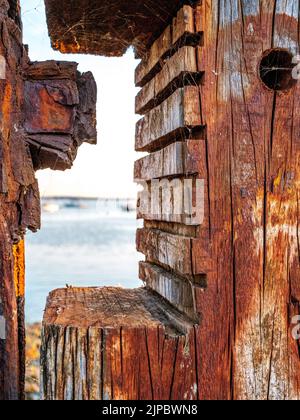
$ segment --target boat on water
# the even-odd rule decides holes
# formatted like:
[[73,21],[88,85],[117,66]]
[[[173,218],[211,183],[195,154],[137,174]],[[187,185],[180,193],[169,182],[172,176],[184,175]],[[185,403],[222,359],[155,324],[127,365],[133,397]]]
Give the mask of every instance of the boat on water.
[[86,209],[87,207],[86,205],[81,202],[76,200],[77,201],[73,200],[75,201],[70,201],[65,203],[63,206],[66,209]]
[[134,203],[132,202],[128,202],[128,203],[120,205],[121,210],[124,212],[125,212],[129,213],[134,212],[136,211],[136,207]]
[[58,203],[48,202],[49,203],[45,203],[42,207],[43,211],[47,213],[55,213],[59,211],[60,209],[60,207]]

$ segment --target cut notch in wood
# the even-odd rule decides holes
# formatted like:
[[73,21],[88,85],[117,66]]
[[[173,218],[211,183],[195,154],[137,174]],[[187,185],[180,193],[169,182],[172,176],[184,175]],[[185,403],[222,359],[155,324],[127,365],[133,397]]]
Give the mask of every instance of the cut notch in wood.
[[203,32],[197,32],[195,25],[194,9],[188,5],[184,5],[182,9],[180,9],[173,21],[172,25],[168,26],[159,38],[155,41],[150,49],[148,56],[137,66],[135,77],[135,82],[137,86],[142,87],[152,79],[163,67],[165,60],[168,59],[178,51],[182,46],[199,46],[203,37]]
[[199,163],[200,160],[205,158],[205,156],[201,156],[201,151],[199,141],[201,140],[187,140],[180,142],[175,142],[156,152],[154,152],[136,161],[134,169],[134,178],[135,182],[148,181],[155,179],[166,178],[166,177],[171,178],[185,175],[186,176],[194,175],[199,173],[199,169],[201,162]]
[[161,104],[149,112],[147,115],[137,122],[136,129],[136,151],[146,151],[151,152],[169,144],[176,139],[182,140],[189,137],[198,138],[195,133],[199,133],[204,136],[205,125],[202,118],[201,111],[200,88],[196,86],[187,86],[177,90]]
[[161,92],[155,93],[153,97],[147,101],[142,99],[143,92],[137,96],[136,101],[136,113],[141,115],[146,113],[152,109],[159,105],[175,92],[177,89],[182,88],[186,86],[197,86],[202,82],[204,73],[200,72],[194,72],[182,71],[179,75],[168,84]]
[[195,300],[195,287],[200,287],[204,290],[207,286],[206,277],[205,275],[188,278],[181,277],[155,264],[144,262],[140,262],[139,276],[141,280],[145,282],[146,286],[157,293],[170,303],[173,306],[192,320],[195,324],[199,324],[199,317]]
[[196,48],[189,46],[184,46],[177,51],[170,59],[167,59],[161,71],[153,78],[141,89],[136,98],[136,113],[144,114],[152,108],[160,104],[177,89],[189,85],[199,85],[202,81],[204,72],[203,67],[203,59],[201,60],[201,54],[199,51],[200,47]]

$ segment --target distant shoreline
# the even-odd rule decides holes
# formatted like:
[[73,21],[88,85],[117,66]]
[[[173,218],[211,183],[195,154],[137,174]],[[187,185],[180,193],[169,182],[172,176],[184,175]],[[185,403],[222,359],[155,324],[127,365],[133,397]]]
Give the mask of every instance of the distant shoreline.
[[116,198],[110,197],[90,197],[72,196],[44,196],[40,198],[43,200],[60,200],[89,201],[127,201],[136,200],[136,198],[134,197],[129,197],[125,198],[115,197]]

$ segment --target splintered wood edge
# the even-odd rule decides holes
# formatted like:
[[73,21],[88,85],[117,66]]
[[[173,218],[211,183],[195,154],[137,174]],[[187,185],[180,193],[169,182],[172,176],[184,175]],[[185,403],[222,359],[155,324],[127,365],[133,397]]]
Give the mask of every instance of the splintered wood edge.
[[167,335],[180,335],[187,334],[190,329],[194,326],[190,319],[178,311],[157,294],[145,288],[131,289],[127,289],[108,287],[98,288],[70,288],[53,290],[48,297],[43,322],[43,327],[52,326],[82,328],[124,329],[129,328],[153,328],[164,327]]

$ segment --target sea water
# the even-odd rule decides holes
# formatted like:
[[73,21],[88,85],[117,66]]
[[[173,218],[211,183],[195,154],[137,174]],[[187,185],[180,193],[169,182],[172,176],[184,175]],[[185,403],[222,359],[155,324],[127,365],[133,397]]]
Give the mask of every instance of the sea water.
[[42,214],[42,230],[35,234],[29,233],[26,237],[26,318],[28,323],[41,322],[47,296],[51,290],[68,286],[82,286],[86,287],[95,286],[120,286],[128,288],[137,287],[142,285],[138,278],[138,261],[142,259],[141,255],[136,252],[135,243],[135,233],[139,223],[136,219],[136,213],[131,209],[132,204],[125,200],[48,200],[43,202],[44,210]]

